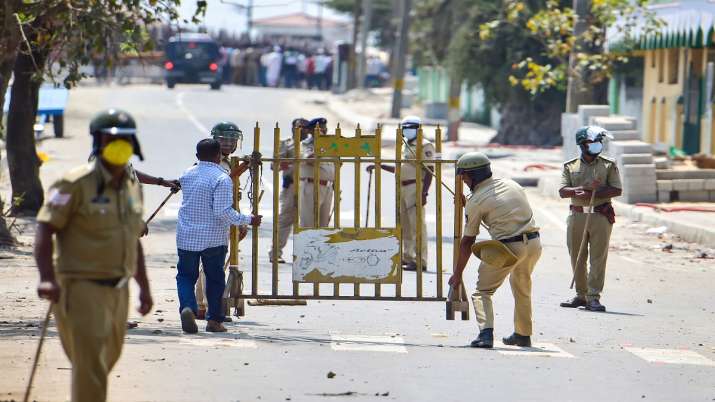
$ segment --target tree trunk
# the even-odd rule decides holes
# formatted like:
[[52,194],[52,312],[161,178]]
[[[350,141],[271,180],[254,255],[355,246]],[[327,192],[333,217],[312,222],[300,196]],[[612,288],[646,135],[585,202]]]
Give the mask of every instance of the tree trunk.
[[12,86],[7,128],[7,144],[8,162],[12,187],[13,200],[20,200],[17,203],[13,202],[12,212],[16,215],[36,215],[43,203],[43,190],[39,175],[39,168],[41,163],[37,155],[33,128],[37,109],[39,87],[42,81],[37,78],[44,65],[46,55],[34,49],[32,53],[22,51],[18,54],[14,68],[14,82]]
[[504,104],[501,108],[500,126],[497,134],[490,142],[506,145],[521,145],[554,146],[561,144],[561,117],[563,102],[543,99],[539,100],[533,100],[521,97],[516,98]]

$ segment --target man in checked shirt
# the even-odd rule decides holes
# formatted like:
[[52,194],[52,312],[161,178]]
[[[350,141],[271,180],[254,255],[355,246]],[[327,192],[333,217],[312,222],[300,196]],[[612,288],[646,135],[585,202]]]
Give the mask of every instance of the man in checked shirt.
[[[176,240],[179,260],[177,267],[178,272],[176,277],[182,328],[186,333],[197,333],[198,329],[196,322],[197,304],[194,289],[199,273],[199,259],[201,259],[206,277],[206,292],[208,307],[206,332],[225,332],[226,328],[222,324],[225,312],[222,308],[222,295],[224,291],[225,281],[223,268],[228,246],[229,229],[231,225],[260,225],[262,216],[242,215],[233,208],[233,184],[231,178],[220,165],[222,155],[220,143],[214,139],[203,139],[197,145],[197,157],[199,162],[187,170],[179,179],[183,195],[182,203],[179,209]],[[239,174],[249,168],[249,162],[245,161],[237,169]]]

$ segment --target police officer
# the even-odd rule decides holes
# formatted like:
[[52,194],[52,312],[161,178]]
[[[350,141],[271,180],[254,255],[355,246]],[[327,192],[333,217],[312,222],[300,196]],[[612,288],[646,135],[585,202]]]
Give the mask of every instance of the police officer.
[[[63,347],[72,365],[72,402],[94,402],[106,400],[108,375],[121,354],[128,315],[128,279],[134,277],[139,286],[139,312],[143,315],[148,314],[153,305],[139,236],[144,228],[142,191],[136,176],[131,175],[127,166],[132,155],[143,157],[137,140],[135,120],[126,112],[113,108],[95,116],[90,125],[90,133],[95,139],[93,153],[97,158],[84,165],[71,170],[51,186],[45,203],[37,216],[38,226],[35,242],[35,256],[40,274],[38,294],[54,303],[53,309]],[[55,239],[56,259],[53,263],[53,235]]]
[[[300,169],[301,191],[299,196],[300,218],[300,225],[303,227],[314,227],[314,203],[319,203],[318,227],[324,227],[328,226],[330,220],[333,203],[333,185],[335,178],[335,168],[333,162],[323,162],[319,164],[319,173],[317,183],[314,180],[314,173],[313,162],[300,162]],[[316,118],[309,121],[304,130],[312,133],[317,128],[323,135],[327,133],[327,120],[324,118]],[[301,142],[303,158],[312,158],[314,155],[314,139],[312,135]],[[313,185],[319,185],[318,200],[314,199]]]
[[[402,228],[403,250],[402,263],[405,270],[417,270],[417,245],[416,241],[417,227],[417,202],[421,202],[425,206],[433,177],[433,164],[424,164],[422,194],[418,197],[416,190],[416,179],[417,169],[415,163],[404,163],[401,168],[400,199],[400,221]],[[417,132],[421,124],[421,119],[416,116],[407,116],[402,121],[400,126],[406,143],[403,149],[403,159],[416,159]],[[427,235],[425,217],[425,209],[422,207],[421,219],[422,223],[421,244],[422,269],[426,271],[428,258]],[[435,149],[433,143],[423,139],[422,159],[434,159]],[[382,165],[382,169],[392,173],[396,172],[394,166]],[[366,167],[369,173],[374,169],[374,164]]]
[[[512,180],[492,178],[489,159],[481,152],[471,152],[460,157],[456,165],[457,173],[471,190],[471,194],[465,206],[466,224],[461,242],[457,265],[449,283],[454,289],[461,285],[462,275],[472,252],[481,260],[478,272],[477,288],[472,298],[480,331],[478,337],[470,344],[473,348],[493,348],[494,315],[492,301],[492,296],[508,275],[515,301],[514,316],[514,334],[502,339],[506,345],[531,346],[532,322],[531,289],[531,274],[541,254],[541,245],[532,210],[522,187]],[[483,222],[493,240],[474,243]]]
[[[279,263],[286,263],[282,257],[283,249],[287,243],[295,217],[296,211],[293,182],[293,163],[283,162],[279,165],[282,172],[282,186],[280,194],[279,232],[277,250],[277,258]],[[280,141],[279,158],[294,158],[294,143],[293,136]],[[301,140],[307,139],[310,134],[310,130],[306,128],[310,122],[303,118],[295,118],[292,123],[293,130],[299,130]],[[272,245],[269,255],[271,263],[273,262],[273,247]]]
[[[560,304],[562,308],[576,308],[582,306],[591,311],[605,311],[605,307],[600,302],[600,295],[603,290],[611,230],[615,219],[615,213],[611,203],[611,198],[621,196],[622,186],[617,166],[615,161],[602,155],[604,139],[613,137],[604,129],[596,126],[585,126],[576,131],[576,141],[581,151],[581,156],[566,162],[563,167],[561,185],[559,192],[560,198],[571,198],[570,213],[567,222],[567,243],[571,259],[576,288],[576,296]],[[590,213],[585,240],[583,237],[585,224]],[[590,259],[590,270],[585,266]],[[579,262],[579,250],[582,249]],[[594,193],[593,204],[590,205]]]
[[[210,134],[212,138],[218,141],[221,146],[221,159],[220,166],[226,170],[232,178],[239,177],[249,168],[249,162],[245,161],[235,166],[232,166],[230,157],[237,149],[240,141],[244,140],[242,132],[236,124],[226,121],[215,124],[211,130]],[[201,319],[205,319],[208,306],[205,294],[206,284],[205,273],[201,269],[195,288],[195,292],[198,308],[196,318]],[[239,226],[239,240],[243,239],[247,233],[247,226]],[[223,320],[230,322],[232,317],[226,316]]]

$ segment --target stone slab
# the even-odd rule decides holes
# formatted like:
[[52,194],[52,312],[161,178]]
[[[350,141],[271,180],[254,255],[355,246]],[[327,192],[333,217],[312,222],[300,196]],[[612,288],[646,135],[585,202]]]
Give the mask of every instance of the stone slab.
[[623,154],[619,156],[619,160],[620,164],[625,165],[650,164],[654,164],[654,160],[652,154],[645,153],[647,154]]
[[658,179],[671,179],[669,180],[678,179],[715,179],[715,169],[682,170],[662,169],[656,171]]
[[673,190],[673,181],[669,180],[657,180],[656,183],[656,187],[659,192],[661,191],[665,191],[669,192]]

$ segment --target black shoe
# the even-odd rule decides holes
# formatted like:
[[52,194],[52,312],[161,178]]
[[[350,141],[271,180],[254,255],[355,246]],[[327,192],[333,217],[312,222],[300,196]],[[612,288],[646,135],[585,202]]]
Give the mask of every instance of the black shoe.
[[569,308],[576,308],[584,306],[587,306],[587,301],[577,296],[564,302],[560,303],[561,308],[562,307]]
[[181,321],[182,329],[184,332],[193,334],[198,332],[198,327],[195,320],[196,320],[194,312],[189,307],[185,307],[181,312]]
[[599,312],[604,312],[606,311],[606,307],[602,305],[598,299],[592,299],[592,300],[588,302],[586,306],[586,310],[590,311]]
[[404,263],[402,267],[404,271],[416,271],[417,267],[417,264],[414,262],[406,262],[408,263]]
[[224,323],[231,322],[233,322],[233,319],[229,316],[225,316],[223,320]]
[[470,346],[474,348],[493,348],[493,328],[486,328],[488,329],[481,330],[477,338],[471,342]]
[[531,341],[530,336],[525,336],[514,333],[508,337],[502,338],[503,343],[506,345],[515,345],[521,347],[531,347]]

